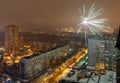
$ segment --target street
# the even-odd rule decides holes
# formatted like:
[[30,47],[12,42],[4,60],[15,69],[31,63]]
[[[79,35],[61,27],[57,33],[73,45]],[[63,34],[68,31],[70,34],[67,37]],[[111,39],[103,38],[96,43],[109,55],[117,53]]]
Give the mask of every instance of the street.
[[75,54],[75,55],[70,58],[66,60],[66,62],[61,64],[57,67],[56,67],[50,71],[52,71],[52,73],[48,75],[47,73],[41,77],[38,78],[32,81],[31,83],[58,83],[62,78],[66,77],[68,73],[72,70],[72,66],[73,66],[79,61],[86,56],[86,55],[88,51],[85,49],[81,49],[80,51]]

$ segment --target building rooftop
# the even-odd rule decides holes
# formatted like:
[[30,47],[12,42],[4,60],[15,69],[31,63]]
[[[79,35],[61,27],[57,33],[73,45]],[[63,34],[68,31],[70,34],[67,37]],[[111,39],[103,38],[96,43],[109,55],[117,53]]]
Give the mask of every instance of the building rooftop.
[[34,54],[30,56],[29,56],[23,58],[28,59],[41,55],[41,54],[49,52],[61,47],[66,46],[64,45],[68,45],[68,43],[64,43],[66,44],[62,44],[53,48],[50,49],[36,54]]

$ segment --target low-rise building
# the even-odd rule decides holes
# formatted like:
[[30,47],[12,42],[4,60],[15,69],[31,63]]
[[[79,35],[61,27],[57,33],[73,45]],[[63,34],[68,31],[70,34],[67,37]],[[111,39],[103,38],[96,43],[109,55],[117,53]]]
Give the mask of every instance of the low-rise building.
[[35,54],[32,55],[27,57],[22,58],[18,64],[16,65],[10,66],[5,68],[7,69],[5,71],[9,74],[11,74],[14,78],[18,78],[26,80],[28,80],[32,79],[37,76],[41,75],[46,72],[47,72],[49,68],[53,67],[55,63],[56,65],[56,63],[60,61],[56,61],[60,59],[58,58],[60,58],[64,59],[67,55],[69,53],[70,45],[68,44],[63,44],[65,45],[60,45],[60,46],[44,52],[43,53]]

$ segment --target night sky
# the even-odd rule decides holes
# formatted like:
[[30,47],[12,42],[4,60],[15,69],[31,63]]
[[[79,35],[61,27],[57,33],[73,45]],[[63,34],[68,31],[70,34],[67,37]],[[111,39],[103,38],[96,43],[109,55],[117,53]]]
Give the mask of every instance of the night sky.
[[93,3],[95,3],[97,8],[102,8],[103,6],[105,10],[105,14],[104,17],[108,18],[111,26],[112,28],[115,27],[119,26],[120,22],[120,0],[0,0],[0,25],[1,31],[3,27],[8,24],[16,24],[20,26],[21,28],[25,28],[29,29],[34,28],[45,28],[46,30],[50,30],[54,28],[58,28],[68,26],[73,26],[73,27],[77,25],[80,21],[80,13],[78,9],[82,7],[84,4],[89,5],[90,5]]

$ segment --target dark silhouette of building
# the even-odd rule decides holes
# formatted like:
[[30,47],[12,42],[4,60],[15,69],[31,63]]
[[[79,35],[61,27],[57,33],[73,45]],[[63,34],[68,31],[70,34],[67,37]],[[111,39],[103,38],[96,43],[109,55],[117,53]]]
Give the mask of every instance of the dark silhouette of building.
[[119,30],[117,38],[116,46],[114,46],[120,50],[120,28],[119,26]]
[[120,28],[119,26],[119,30],[117,38],[116,46],[115,46],[118,50],[116,57],[116,67],[117,69],[116,68],[117,72],[116,70],[117,74],[116,76],[117,80],[117,83],[120,83]]

